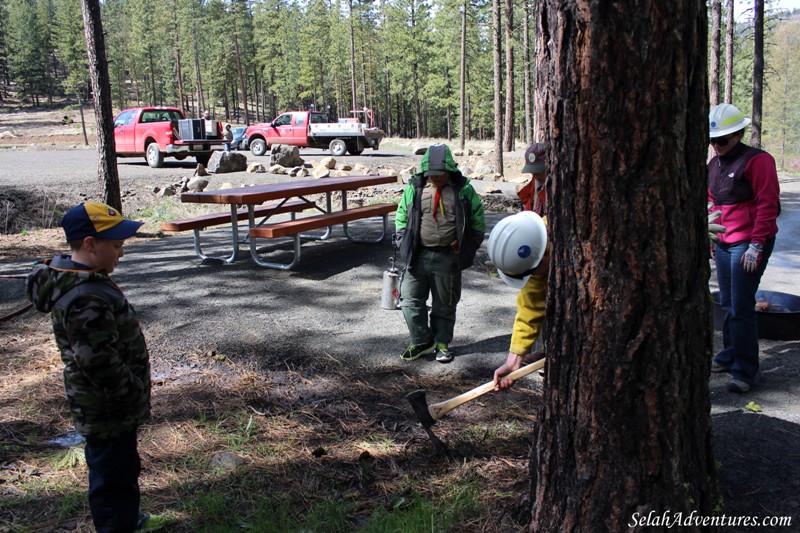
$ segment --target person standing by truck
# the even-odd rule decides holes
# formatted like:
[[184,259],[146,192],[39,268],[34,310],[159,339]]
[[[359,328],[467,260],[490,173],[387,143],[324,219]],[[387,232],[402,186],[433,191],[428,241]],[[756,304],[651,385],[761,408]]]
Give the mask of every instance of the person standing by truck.
[[[454,355],[448,344],[453,340],[456,310],[461,294],[461,271],[472,265],[478,248],[483,240],[486,227],[483,206],[477,193],[458,169],[448,146],[440,144],[430,146],[420,161],[420,172],[413,176],[401,199],[396,215],[396,240],[401,256],[407,265],[400,286],[401,307],[410,335],[410,343],[401,356],[403,360],[411,361],[437,351],[436,360],[443,363],[452,362]],[[429,319],[426,301],[432,295],[432,306]]]
[[230,152],[231,147],[231,143],[233,139],[233,134],[230,123],[226,123],[225,128],[223,135],[225,142],[225,152]]

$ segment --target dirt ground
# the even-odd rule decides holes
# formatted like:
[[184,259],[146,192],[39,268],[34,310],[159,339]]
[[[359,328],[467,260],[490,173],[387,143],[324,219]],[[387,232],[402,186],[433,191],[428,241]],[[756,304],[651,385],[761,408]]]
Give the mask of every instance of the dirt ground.
[[[209,413],[247,412],[261,421],[280,420],[284,429],[259,434],[264,441],[293,440],[290,450],[299,470],[280,470],[275,482],[302,485],[299,469],[313,467],[348,485],[346,496],[369,502],[396,488],[398,471],[429,477],[433,487],[450,476],[478,479],[494,503],[469,531],[519,531],[525,528],[519,496],[526,491],[530,427],[535,423],[544,383],[538,375],[518,384],[510,393],[476,401],[434,427],[437,435],[447,443],[451,456],[443,461],[420,428],[409,416],[402,396],[412,388],[426,388],[436,401],[446,399],[487,380],[507,346],[509,317],[513,317],[513,293],[477,268],[466,277],[462,332],[457,360],[448,368],[429,360],[413,367],[398,367],[396,350],[404,341],[403,325],[373,311],[387,252],[366,247],[347,248],[348,260],[340,266],[323,263],[322,247],[310,246],[304,253],[304,270],[294,273],[254,271],[246,261],[227,266],[202,265],[194,260],[189,235],[164,238],[153,232],[130,241],[120,276],[129,298],[140,310],[153,355],[154,419],[142,436],[148,502],[157,508],[174,506],[181,497],[159,473],[172,466],[175,455],[198,453],[175,436]],[[750,395],[738,396],[725,392],[725,376],[711,375],[712,418],[724,515],[731,517],[792,517],[791,527],[730,526],[724,532],[800,531],[800,454],[796,453],[800,430],[800,397],[796,384],[800,369],[800,341],[761,341],[763,381]],[[0,438],[5,442],[0,460],[0,494],[19,496],[19,487],[38,475],[31,454],[54,449],[53,439],[69,433],[70,423],[63,410],[59,360],[46,317],[30,312],[0,324],[4,356],[0,365]],[[13,130],[17,136],[0,138],[0,150],[26,145],[25,150],[62,149],[82,138],[79,132],[63,133],[60,109],[43,118],[25,113],[0,115],[0,132]],[[0,235],[0,275],[20,275],[34,260],[65,250],[60,228]],[[797,235],[795,229],[786,231],[792,238],[763,286],[778,291],[797,286]],[[55,501],[45,500],[27,511],[40,531],[88,531],[85,513],[65,521],[52,511]],[[0,317],[24,305],[21,280],[0,278]],[[785,176],[784,211],[800,212],[800,186],[797,179]],[[245,324],[233,301],[241,308],[258,309],[253,323]],[[376,444],[369,435],[379,435],[394,442],[391,454]],[[38,412],[24,412],[22,398],[37,397]],[[287,286],[303,303],[286,310]],[[254,455],[246,458],[268,473],[275,468]],[[0,524],[13,519],[0,505]],[[137,190],[142,202],[156,201]],[[209,442],[209,450],[225,449]]]

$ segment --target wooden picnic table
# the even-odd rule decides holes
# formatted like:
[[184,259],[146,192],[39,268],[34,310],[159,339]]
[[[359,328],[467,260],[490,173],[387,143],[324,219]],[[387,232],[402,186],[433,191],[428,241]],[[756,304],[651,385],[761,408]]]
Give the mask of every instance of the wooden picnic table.
[[[368,186],[397,183],[397,176],[368,175],[296,180],[247,187],[182,193],[181,202],[197,203],[225,204],[230,206],[230,218],[233,252],[225,261],[231,263],[237,258],[239,246],[238,221],[244,219],[244,213],[238,210],[238,206],[246,206],[249,232],[250,256],[257,265],[267,268],[292,269],[300,260],[300,238],[325,240],[330,237],[332,225],[342,224],[345,235],[349,240],[356,242],[378,243],[383,241],[388,230],[387,214],[396,210],[396,204],[380,204],[351,208],[347,205],[347,192]],[[276,238],[285,236],[294,238],[294,259],[288,263],[275,263],[262,260],[259,255],[256,240],[260,238]],[[367,240],[352,236],[347,227],[347,222],[376,216],[383,216],[383,231],[379,238]],[[195,220],[195,250],[198,256],[204,259],[208,257],[199,248],[199,216]],[[290,213],[291,221],[271,223],[269,219],[274,213]],[[338,191],[342,195],[341,211],[332,210],[332,194]],[[325,206],[320,206],[306,197],[315,194],[326,194]],[[311,217],[296,218],[295,213],[307,208],[321,212]],[[300,232],[326,227],[324,235],[311,235]],[[266,201],[278,201],[273,206],[256,208]],[[257,211],[259,217],[263,215],[264,219],[256,223]],[[202,227],[213,225],[204,222]],[[300,201],[292,201],[293,197]]]

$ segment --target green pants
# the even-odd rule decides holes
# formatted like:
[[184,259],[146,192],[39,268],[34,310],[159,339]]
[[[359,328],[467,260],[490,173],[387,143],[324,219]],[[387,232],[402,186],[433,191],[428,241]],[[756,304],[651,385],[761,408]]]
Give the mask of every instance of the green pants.
[[[425,344],[431,341],[448,344],[452,341],[456,315],[456,308],[461,296],[461,272],[458,267],[458,256],[451,252],[420,248],[412,266],[404,273],[400,289],[401,307],[409,332],[411,344]],[[432,302],[429,322],[426,302],[430,293]]]

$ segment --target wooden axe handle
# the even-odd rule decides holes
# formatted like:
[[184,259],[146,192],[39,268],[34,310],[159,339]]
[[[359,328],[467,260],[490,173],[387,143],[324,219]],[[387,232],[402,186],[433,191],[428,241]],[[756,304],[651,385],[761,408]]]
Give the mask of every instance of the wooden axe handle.
[[[435,404],[429,406],[429,412],[434,420],[439,420],[449,412],[463,404],[495,389],[494,381],[492,380],[460,395],[448,400]],[[507,379],[517,380],[527,375],[544,367],[546,359],[544,358],[524,366],[504,377]]]

